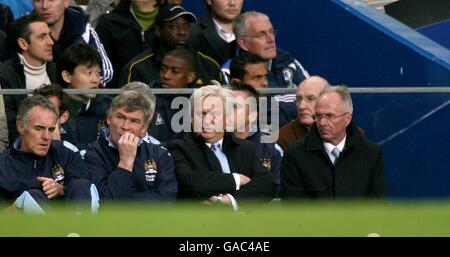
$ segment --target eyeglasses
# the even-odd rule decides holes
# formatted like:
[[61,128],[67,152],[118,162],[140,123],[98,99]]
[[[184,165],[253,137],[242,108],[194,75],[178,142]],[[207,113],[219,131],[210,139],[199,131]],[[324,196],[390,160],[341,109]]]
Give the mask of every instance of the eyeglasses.
[[250,37],[255,38],[260,40],[262,39],[266,39],[270,36],[271,37],[275,37],[276,33],[277,34],[275,29],[271,29],[273,30],[266,31],[262,31],[258,33],[255,35],[241,35],[244,37]]
[[335,115],[329,113],[325,114],[316,113],[312,115],[312,118],[317,121],[322,120],[320,119],[324,118],[328,120],[333,120],[337,118],[341,117],[347,114],[349,114],[349,112],[346,112],[340,115],[335,116]]

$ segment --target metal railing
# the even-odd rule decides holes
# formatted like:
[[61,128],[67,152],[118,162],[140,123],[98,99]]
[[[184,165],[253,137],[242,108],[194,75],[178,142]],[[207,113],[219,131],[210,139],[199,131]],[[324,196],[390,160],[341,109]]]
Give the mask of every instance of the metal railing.
[[[350,93],[375,93],[379,94],[386,93],[450,93],[450,86],[446,87],[349,87]],[[69,94],[86,94],[90,93],[103,94],[119,94],[121,89],[104,89],[64,89],[65,92]],[[297,88],[261,88],[256,90],[260,93],[269,94],[295,94]],[[190,94],[195,90],[191,88],[175,89],[170,89],[156,88],[151,90],[155,94]],[[15,95],[32,94],[34,90],[30,89],[0,89],[0,95]]]

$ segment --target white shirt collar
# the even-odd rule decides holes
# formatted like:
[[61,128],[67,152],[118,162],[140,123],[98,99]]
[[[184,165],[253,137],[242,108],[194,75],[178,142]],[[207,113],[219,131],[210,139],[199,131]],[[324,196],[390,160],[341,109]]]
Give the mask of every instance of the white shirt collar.
[[[222,149],[222,146],[223,138],[221,139],[217,142],[213,144],[219,144],[221,149]],[[211,148],[212,143],[205,142],[206,145],[210,148]]]
[[220,38],[221,38],[228,43],[229,43],[235,40],[236,38],[234,34],[234,33],[227,32],[227,31],[222,28],[224,27],[222,27],[218,24],[214,18],[212,19],[215,25],[216,32],[217,32]]
[[332,144],[328,142],[323,142],[323,145],[327,154],[330,156],[331,156],[331,151],[336,147],[342,152],[345,146],[346,136],[345,136],[341,142],[337,145],[335,146]]

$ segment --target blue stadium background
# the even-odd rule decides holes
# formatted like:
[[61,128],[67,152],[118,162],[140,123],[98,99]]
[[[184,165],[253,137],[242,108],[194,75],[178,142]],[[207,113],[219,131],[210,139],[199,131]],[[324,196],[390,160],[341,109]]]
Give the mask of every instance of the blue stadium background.
[[[257,10],[269,15],[274,26],[278,30],[277,41],[278,46],[289,51],[301,61],[311,75],[320,75],[326,77],[333,84],[345,84],[351,87],[419,87],[450,86],[450,50],[394,19],[358,1],[340,0],[285,0],[281,1],[257,0],[245,0],[244,10]],[[353,96],[355,110],[354,121],[365,129],[367,137],[381,144],[383,151],[388,191],[390,198],[445,198],[450,196],[450,93],[412,93],[354,94]],[[182,2],[184,6],[198,15],[204,13],[203,0],[190,0]],[[450,29],[443,33],[441,29],[427,29],[427,34],[431,37],[433,33],[443,42],[450,42]]]

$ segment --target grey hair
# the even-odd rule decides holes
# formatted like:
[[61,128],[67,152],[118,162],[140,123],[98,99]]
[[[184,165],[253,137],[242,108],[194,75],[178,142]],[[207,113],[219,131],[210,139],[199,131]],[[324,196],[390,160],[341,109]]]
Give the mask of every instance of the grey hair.
[[153,112],[151,112],[151,106],[150,101],[146,98],[149,97],[142,92],[135,90],[125,90],[120,94],[113,99],[110,106],[108,113],[110,115],[119,108],[124,107],[127,112],[133,112],[141,110],[144,114],[144,120],[148,123],[150,123],[152,116]]
[[233,22],[233,33],[235,34],[236,38],[240,36],[246,35],[248,27],[247,20],[252,17],[263,16],[269,19],[269,17],[265,14],[260,12],[254,11],[249,11],[243,13],[236,18]]
[[121,89],[121,93],[125,92],[126,91],[135,91],[141,93],[146,97],[150,104],[150,113],[154,113],[156,104],[156,98],[154,94],[148,85],[144,83],[140,82],[130,82],[122,87]]
[[[215,84],[216,85],[210,85],[204,86],[200,88],[195,89],[191,96],[190,95],[189,102],[190,100],[191,113],[193,113],[195,101],[202,100],[206,98],[207,97],[213,96],[217,97],[222,98],[224,104],[228,104],[232,102],[233,96],[233,95],[230,89],[225,88],[219,85]],[[227,98],[231,100],[228,101],[227,102]],[[229,109],[224,109],[227,110]]]
[[319,96],[319,97],[326,94],[333,93],[333,92],[338,94],[340,96],[347,108],[348,112],[353,113],[353,107],[351,95],[349,91],[348,90],[347,86],[343,85],[339,85],[335,86],[330,86],[326,87],[320,91]]
[[55,120],[57,119],[58,115],[55,107],[51,101],[50,101],[46,98],[40,95],[33,95],[23,100],[22,103],[19,108],[16,118],[16,126],[19,122],[23,122],[24,126],[25,129],[28,130],[29,120],[29,114],[32,109],[37,106],[52,111],[55,115]]

